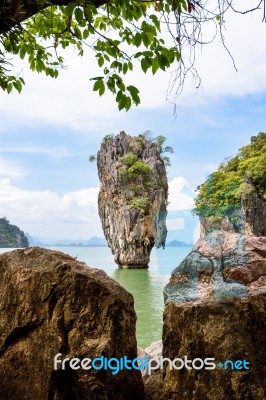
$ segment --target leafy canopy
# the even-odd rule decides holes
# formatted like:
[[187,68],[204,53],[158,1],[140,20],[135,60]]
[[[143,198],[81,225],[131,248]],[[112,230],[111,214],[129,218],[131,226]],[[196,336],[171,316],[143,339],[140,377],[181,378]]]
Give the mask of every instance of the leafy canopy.
[[245,146],[240,149],[235,157],[225,160],[220,166],[216,172],[212,173],[204,183],[198,187],[199,192],[196,199],[194,212],[201,217],[225,216],[233,207],[240,206],[241,196],[244,189],[245,191],[244,177],[248,176],[252,181],[255,186],[257,191],[262,198],[266,199],[266,133],[261,132],[256,136],[252,136],[250,144]]
[[[61,51],[72,46],[82,57],[85,47],[91,49],[98,62],[99,70],[98,76],[92,78],[93,88],[101,97],[108,89],[115,97],[119,110],[129,110],[132,104],[140,104],[139,90],[133,85],[125,83],[124,76],[134,69],[138,63],[144,73],[151,71],[153,75],[159,70],[171,69],[176,72],[172,79],[177,85],[177,95],[182,88],[186,73],[191,72],[198,77],[193,67],[195,44],[201,44],[202,24],[213,22],[218,32],[222,33],[223,15],[233,6],[225,0],[160,0],[154,1],[132,0],[77,0],[73,1],[53,0],[43,0],[36,2],[22,0],[18,1],[11,0],[0,6],[0,87],[9,93],[15,88],[20,93],[25,82],[22,76],[14,74],[12,57],[16,55],[22,59],[26,59],[32,71],[56,78],[60,69],[65,66]],[[187,46],[190,50],[183,58],[183,51]]]

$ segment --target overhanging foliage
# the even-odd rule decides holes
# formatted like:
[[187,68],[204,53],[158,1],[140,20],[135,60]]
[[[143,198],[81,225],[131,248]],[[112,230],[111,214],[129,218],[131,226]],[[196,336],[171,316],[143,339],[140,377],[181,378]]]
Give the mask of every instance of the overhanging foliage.
[[[129,109],[132,104],[140,104],[139,90],[133,85],[125,83],[123,76],[132,71],[138,62],[144,74],[150,71],[154,74],[159,70],[173,69],[172,89],[177,95],[181,92],[186,74],[191,71],[196,80],[196,86],[200,85],[200,80],[194,68],[195,51],[196,45],[203,45],[202,28],[204,24],[214,24],[214,34],[220,33],[223,44],[223,18],[228,10],[244,13],[252,10],[236,11],[229,0],[161,0],[153,1],[131,0],[96,0],[92,1],[82,0],[71,1],[63,0],[28,0],[9,0],[0,3],[0,87],[9,93],[15,88],[19,93],[25,83],[22,76],[14,75],[13,60],[14,55],[27,60],[32,70],[56,78],[60,69],[64,67],[63,50],[72,46],[82,57],[85,47],[90,48],[97,60],[100,72],[93,80],[93,90],[103,95],[107,89],[114,94],[119,109]],[[261,1],[253,8],[258,10],[265,1]],[[183,55],[188,47],[190,57]]]

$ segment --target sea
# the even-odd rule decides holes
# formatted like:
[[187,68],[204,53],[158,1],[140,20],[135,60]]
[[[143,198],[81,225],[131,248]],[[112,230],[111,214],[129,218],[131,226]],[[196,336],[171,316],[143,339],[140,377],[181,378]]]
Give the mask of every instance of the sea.
[[[115,280],[129,292],[134,296],[134,306],[136,311],[137,317],[136,333],[138,346],[144,348],[148,347],[151,343],[160,340],[162,335],[163,313],[164,304],[163,299],[163,289],[169,280],[172,270],[177,267],[190,251],[192,247],[167,247],[164,249],[153,249],[151,255],[149,269],[121,269],[114,263],[113,256],[109,247],[105,246],[45,246],[46,248],[64,252],[84,262],[90,267],[99,268],[105,271],[109,276]],[[0,248],[0,253],[13,250],[9,248]]]

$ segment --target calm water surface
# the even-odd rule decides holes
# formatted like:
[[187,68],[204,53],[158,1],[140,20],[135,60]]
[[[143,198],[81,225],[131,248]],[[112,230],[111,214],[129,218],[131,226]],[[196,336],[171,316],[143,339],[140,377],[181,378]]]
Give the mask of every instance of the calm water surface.
[[[48,248],[61,251],[77,258],[78,260],[83,261],[89,266],[103,269],[107,274],[118,282],[133,295],[137,317],[137,336],[138,346],[145,348],[153,342],[161,339],[163,306],[163,288],[168,281],[172,270],[178,265],[189,252],[192,248],[184,247],[179,247],[154,250],[151,255],[151,259],[149,269],[129,270],[119,269],[113,260],[110,248],[106,247],[68,246],[54,247],[50,246]],[[13,249],[0,249],[0,253],[5,251],[9,251]]]

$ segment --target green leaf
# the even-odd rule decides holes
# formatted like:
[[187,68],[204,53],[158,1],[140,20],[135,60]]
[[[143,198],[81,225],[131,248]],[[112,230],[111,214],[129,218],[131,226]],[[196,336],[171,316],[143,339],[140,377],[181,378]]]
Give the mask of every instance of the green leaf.
[[104,94],[105,90],[105,85],[103,81],[101,81],[102,84],[99,89],[99,95],[102,96]]
[[93,13],[91,8],[90,5],[86,5],[84,12],[86,17],[88,21],[92,23],[93,21]]
[[118,103],[118,105],[119,111],[126,107],[127,101],[127,96],[123,94],[122,94]]
[[20,48],[19,55],[21,59],[25,59],[24,58],[26,54],[26,50],[25,46],[21,46]]
[[11,91],[12,91],[13,87],[12,83],[8,83],[7,88],[8,95]]
[[150,42],[149,37],[146,32],[143,32],[142,34],[142,38],[143,44],[144,44],[147,49],[148,47]]
[[160,23],[156,15],[152,14],[154,15],[150,15],[150,18],[155,26],[158,32],[159,31],[160,33]]
[[138,96],[139,91],[135,86],[129,85],[127,88],[127,89],[129,92],[131,96],[133,101],[136,105],[140,104],[140,99],[139,94]]
[[116,93],[115,83],[113,77],[108,77],[110,78],[106,81],[108,82],[106,83],[108,88],[113,94]]
[[22,82],[21,84],[20,80],[18,80],[14,82],[13,85],[19,93],[21,93],[22,87]]
[[128,62],[128,66],[129,70],[133,71],[133,66],[132,62]]
[[83,13],[81,9],[82,8],[77,7],[75,10],[75,18],[79,24],[82,23],[83,19]]
[[136,47],[139,47],[140,46],[142,41],[142,37],[141,33],[137,32],[134,38],[134,43]]
[[158,58],[158,62],[160,69],[163,69],[161,70],[165,71],[166,66],[169,66],[169,63],[167,57],[163,55],[159,55]]
[[123,95],[123,92],[120,90],[119,90],[116,97],[116,101],[119,102],[121,99]]
[[129,64],[125,63],[123,65],[123,74],[126,74],[128,70],[128,65]]
[[159,63],[157,58],[155,58],[152,63],[152,71],[153,75],[156,73],[159,68]]
[[141,61],[141,67],[144,73],[146,73],[149,67],[149,66],[145,58],[142,58]]
[[104,86],[103,79],[100,79],[96,80],[96,81],[93,87],[93,91],[97,91],[100,90],[101,87]]
[[76,6],[76,3],[73,2],[66,6],[65,8],[65,13],[67,16],[71,16],[72,15],[74,10]]
[[83,32],[83,39],[85,39],[85,40],[89,37],[90,31],[87,29],[86,28]]
[[102,67],[104,64],[104,59],[101,55],[98,59],[98,63],[99,67]]
[[131,107],[132,104],[131,99],[130,97],[127,97],[127,101],[125,107],[125,108],[127,112]]

